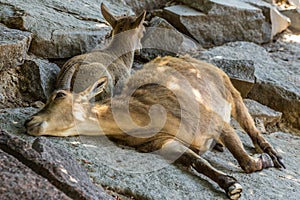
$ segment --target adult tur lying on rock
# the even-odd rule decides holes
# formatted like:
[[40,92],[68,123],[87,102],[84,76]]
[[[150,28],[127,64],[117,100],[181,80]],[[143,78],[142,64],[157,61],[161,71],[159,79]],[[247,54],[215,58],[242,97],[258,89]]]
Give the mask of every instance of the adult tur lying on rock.
[[[142,152],[157,152],[165,158],[171,161],[177,161],[187,166],[192,166],[196,171],[205,175],[217,183],[226,193],[230,199],[237,199],[241,196],[242,188],[236,179],[216,169],[200,156],[210,149],[216,140],[220,140],[229,150],[246,173],[250,173],[274,166],[279,168],[284,166],[282,159],[256,128],[253,120],[244,104],[240,94],[233,86],[228,76],[220,69],[212,65],[187,56],[177,57],[159,57],[148,63],[128,79],[121,93],[100,103],[92,104],[90,100],[104,90],[108,81],[108,77],[102,77],[84,91],[79,93],[72,93],[68,90],[58,90],[52,94],[50,100],[43,109],[25,122],[27,133],[34,136],[48,135],[55,136],[93,135],[104,135],[114,140],[119,141],[133,147]],[[239,137],[229,124],[230,114],[235,118],[250,137],[259,154],[252,157],[245,151]]]

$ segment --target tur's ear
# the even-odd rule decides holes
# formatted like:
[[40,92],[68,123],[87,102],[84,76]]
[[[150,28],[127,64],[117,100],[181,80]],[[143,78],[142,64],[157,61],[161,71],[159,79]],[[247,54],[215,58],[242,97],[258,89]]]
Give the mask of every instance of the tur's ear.
[[134,23],[134,28],[138,27],[139,25],[143,23],[146,15],[146,11],[143,11],[136,19]]
[[116,18],[110,13],[108,9],[104,4],[105,3],[101,3],[101,12],[106,21],[114,28],[117,22],[117,18]]
[[106,86],[108,81],[108,78],[107,77],[103,77],[101,78],[92,85],[85,90],[86,91],[81,92],[82,97],[83,96],[86,96],[88,100],[89,100],[101,93],[102,93]]

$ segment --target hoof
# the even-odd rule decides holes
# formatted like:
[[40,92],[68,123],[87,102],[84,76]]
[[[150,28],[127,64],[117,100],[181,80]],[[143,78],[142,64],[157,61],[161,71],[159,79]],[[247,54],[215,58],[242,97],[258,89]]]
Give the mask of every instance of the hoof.
[[220,152],[224,152],[224,145],[222,145],[222,144],[217,142],[213,148],[215,150]]
[[256,157],[257,157],[261,160],[263,169],[267,168],[274,167],[274,164],[272,159],[268,154],[264,153],[260,154],[257,154]]
[[228,197],[233,200],[238,199],[241,197],[242,190],[242,186],[238,183],[235,183],[229,187],[227,193]]

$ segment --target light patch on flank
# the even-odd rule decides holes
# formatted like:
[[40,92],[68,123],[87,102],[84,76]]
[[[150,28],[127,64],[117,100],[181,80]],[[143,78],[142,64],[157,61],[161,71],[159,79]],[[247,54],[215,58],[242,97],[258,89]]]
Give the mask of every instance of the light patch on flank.
[[173,91],[175,90],[179,90],[180,88],[178,84],[172,81],[170,81],[169,83],[168,81],[167,88]]
[[163,66],[163,65],[167,65],[169,62],[169,60],[164,60],[166,61],[162,61],[158,63],[158,65]]
[[194,88],[192,90],[194,95],[195,95],[197,101],[203,104],[203,100],[202,96],[198,90]]
[[212,111],[216,112],[219,116],[221,116],[224,121],[228,123],[230,122],[231,113],[232,107],[231,103],[222,98],[215,98],[213,101],[211,106],[209,107],[213,110]]
[[231,113],[232,105],[230,103],[226,102],[223,110],[224,111],[223,114],[224,112],[223,116],[223,120],[228,123],[230,122]]
[[164,67],[157,67],[157,71],[161,73],[162,73],[166,71],[166,68]]
[[100,113],[107,112],[107,111],[109,107],[106,105],[102,105],[100,106],[96,106],[92,108],[92,112],[95,113],[99,112]]

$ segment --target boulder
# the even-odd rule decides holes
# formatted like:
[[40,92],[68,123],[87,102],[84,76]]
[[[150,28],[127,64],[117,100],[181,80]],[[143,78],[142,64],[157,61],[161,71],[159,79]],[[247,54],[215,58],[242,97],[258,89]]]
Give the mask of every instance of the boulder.
[[[160,16],[168,20],[173,25],[182,32],[187,34],[197,40],[202,46],[207,47],[221,45],[227,42],[238,41],[243,40],[258,43],[262,43],[270,41],[275,33],[287,27],[286,22],[287,18],[277,13],[276,8],[260,0],[260,4],[266,4],[263,6],[259,7],[251,5],[246,2],[235,0],[226,1],[216,0],[201,1],[185,0],[177,0],[178,2],[186,4],[184,5],[175,5],[164,8],[164,12]],[[273,22],[271,19],[271,14],[275,17]],[[243,25],[247,23],[247,27]]]
[[249,99],[244,99],[244,102],[249,112],[254,119],[255,123],[256,121],[256,126],[259,127],[262,132],[267,132],[267,128],[272,128],[277,125],[278,125],[281,120],[282,114],[281,112],[278,112],[253,100]]
[[19,107],[28,106],[32,103],[36,101],[46,101],[49,96],[53,91],[55,82],[59,69],[55,64],[51,63],[44,59],[39,58],[34,56],[26,56],[24,63],[22,66],[0,71],[0,108],[4,108]]
[[[271,27],[269,27],[265,21],[262,11],[259,9],[242,2],[235,2],[231,5],[232,1],[228,2],[221,1],[217,3],[216,2],[208,1],[205,3],[197,1],[182,1],[191,7],[184,5],[176,5],[164,8],[162,16],[178,29],[182,32],[188,34],[199,42],[204,47],[208,47],[217,45],[221,45],[227,42],[239,40],[244,40],[259,43],[266,42],[271,39]],[[248,27],[241,26],[241,24],[245,24],[248,23]],[[232,27],[229,30],[228,27]]]
[[265,17],[267,22],[270,24],[271,24],[272,32],[272,37],[279,33],[280,33],[288,28],[291,23],[291,19],[281,14],[277,8],[277,7],[271,4],[265,2],[261,0],[242,0],[242,1],[254,6],[260,8],[264,14]]
[[149,61],[153,59],[158,56],[172,55],[173,56],[179,54],[183,55],[187,53],[192,54],[200,50],[201,48],[199,44],[192,39],[176,30],[170,23],[163,19],[158,17],[154,17],[150,22],[148,28],[146,28],[146,32],[142,40],[142,46],[143,48],[140,55],[143,59]]
[[0,180],[1,178],[0,185],[0,199],[21,199],[25,200],[34,199],[47,199],[52,200],[61,199],[63,200],[72,199],[60,191],[54,186],[45,178],[37,174],[21,162],[9,154],[5,152],[0,149]]
[[299,75],[299,69],[297,64],[283,63],[277,63],[264,48],[253,43],[245,42],[233,42],[222,46],[213,48],[203,53],[203,56],[213,57],[220,56],[227,59],[240,60],[252,60],[254,64],[255,70],[254,74],[256,80],[253,87],[247,96],[252,99],[275,110],[279,111],[283,113],[283,119],[290,123],[296,128],[300,128],[300,87],[298,79]]
[[[32,37],[31,33],[5,27],[4,25],[0,24],[0,70],[3,70],[15,67],[24,63],[25,57],[30,45]],[[1,15],[0,13],[0,17],[1,19]],[[1,9],[1,4],[0,7]]]
[[20,70],[22,74],[22,77],[20,81],[20,88],[22,93],[25,98],[43,101],[46,101],[53,91],[56,79],[60,69],[57,65],[48,61],[44,59],[39,58],[33,55],[28,55],[25,62],[22,66]]
[[114,199],[106,194],[103,188],[97,186],[92,183],[87,173],[68,152],[54,145],[48,140],[45,138],[39,138],[34,141],[32,145],[31,144],[3,131],[0,131],[0,148],[6,152],[12,155],[23,163],[36,173],[51,181],[52,184],[71,198],[74,199]]
[[[100,2],[97,0],[67,1],[62,1],[48,0],[42,1],[30,0],[26,1],[2,0],[0,4],[0,8],[1,12],[0,17],[0,21],[9,27],[28,31],[34,34],[30,50],[33,54],[46,58],[66,58],[92,50],[96,45],[104,40],[106,35],[110,29],[104,20],[100,12]],[[106,5],[113,14],[118,15],[122,15],[126,13],[133,14],[130,8],[121,0],[115,1],[105,1]]]

